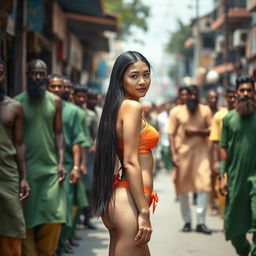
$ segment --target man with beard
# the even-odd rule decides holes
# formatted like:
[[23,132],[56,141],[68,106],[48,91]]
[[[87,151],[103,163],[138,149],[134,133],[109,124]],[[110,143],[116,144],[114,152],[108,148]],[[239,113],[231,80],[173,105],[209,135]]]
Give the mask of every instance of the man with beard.
[[199,90],[197,86],[188,86],[188,97],[185,104],[179,107],[179,111],[172,111],[169,124],[168,131],[170,138],[172,157],[173,163],[176,168],[176,174],[174,180],[176,191],[179,196],[182,216],[185,223],[182,230],[184,232],[191,232],[191,212],[189,203],[188,192],[198,193],[197,202],[197,224],[196,231],[206,234],[212,234],[205,224],[205,216],[209,200],[210,182],[210,167],[208,155],[208,141],[209,129],[211,122],[211,112],[208,106],[203,105],[199,103]]
[[24,204],[24,212],[26,223],[27,233],[23,248],[23,256],[29,256],[37,255],[52,256],[57,247],[61,228],[61,224],[66,222],[66,195],[63,183],[66,173],[63,164],[63,140],[61,114],[61,100],[53,94],[45,90],[46,86],[47,66],[42,60],[34,60],[28,64],[27,83],[27,91],[20,94],[15,98],[23,105],[25,117],[24,124],[24,139],[27,153],[26,159],[28,174],[28,180],[31,187],[31,194]]
[[[222,136],[220,144],[221,148],[221,161],[219,168],[220,192],[226,196],[226,204],[224,220],[224,227],[226,240],[231,240],[232,244],[235,248],[238,255],[247,256],[249,255],[256,256],[256,159],[255,155],[256,135],[256,108],[254,96],[254,92],[255,88],[253,79],[248,76],[242,76],[236,79],[237,104],[236,108],[228,113],[223,120]],[[252,246],[246,238],[246,232],[253,232]],[[227,181],[223,173],[227,173],[228,180]]]
[[[64,252],[70,253],[73,252],[65,242],[68,238],[69,231],[72,226],[72,207],[75,203],[76,199],[76,188],[75,184],[77,183],[80,176],[80,143],[83,143],[85,141],[85,137],[79,119],[77,108],[74,104],[66,102],[68,98],[69,94],[69,88],[63,85],[63,79],[61,75],[57,74],[52,74],[47,77],[47,88],[49,91],[62,98],[62,124],[65,143],[64,165],[67,172],[67,176],[64,182],[67,193],[68,198],[67,209],[67,223],[62,227],[61,234],[57,251],[57,256],[62,256]],[[87,202],[84,203],[87,205]]]
[[0,59],[0,157],[0,197],[1,205],[0,218],[2,221],[0,227],[0,255],[5,256],[21,256],[21,251],[22,239],[25,239],[25,222],[22,209],[21,202],[29,196],[30,187],[27,182],[26,178],[25,147],[23,141],[23,128],[22,128],[24,117],[23,108],[21,104],[5,95],[6,65],[4,61]]

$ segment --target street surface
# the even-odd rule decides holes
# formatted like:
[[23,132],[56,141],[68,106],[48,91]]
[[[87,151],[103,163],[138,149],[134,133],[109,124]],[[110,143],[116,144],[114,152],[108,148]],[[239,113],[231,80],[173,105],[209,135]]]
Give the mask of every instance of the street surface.
[[[221,231],[222,227],[222,221],[218,215],[213,217],[208,214],[206,223],[209,228],[213,231],[213,235],[206,235],[194,232],[188,233],[184,233],[180,231],[183,225],[180,213],[179,203],[175,201],[174,187],[171,181],[170,175],[162,172],[155,178],[155,192],[157,192],[159,197],[159,202],[155,214],[151,217],[153,228],[153,232],[150,244],[151,256],[235,256],[236,254],[230,242],[225,242],[224,235]],[[95,232],[87,229],[78,230],[78,234],[83,237],[79,247],[74,248],[75,252],[74,256],[108,256],[108,246],[109,240],[108,233],[106,229],[99,219],[95,219],[93,223],[97,225],[98,228]],[[193,229],[195,229],[196,221],[195,208],[193,205]]]

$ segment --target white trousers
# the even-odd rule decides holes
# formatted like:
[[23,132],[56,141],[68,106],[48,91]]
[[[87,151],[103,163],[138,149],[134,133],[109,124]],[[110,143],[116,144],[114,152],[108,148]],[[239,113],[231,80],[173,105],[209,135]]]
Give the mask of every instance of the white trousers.
[[[197,219],[197,224],[203,224],[205,223],[205,219],[207,208],[209,204],[209,192],[199,192],[201,193],[197,193],[197,203],[196,207]],[[191,209],[189,203],[189,194],[182,194],[184,195],[179,195],[179,197],[181,209],[182,216],[185,223],[191,223]]]

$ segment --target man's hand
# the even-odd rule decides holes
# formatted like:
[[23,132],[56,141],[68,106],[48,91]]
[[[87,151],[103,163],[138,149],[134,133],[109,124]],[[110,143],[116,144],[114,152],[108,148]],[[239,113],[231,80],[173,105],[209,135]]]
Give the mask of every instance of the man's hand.
[[31,190],[28,183],[26,179],[22,179],[21,182],[20,187],[20,191],[21,189],[19,200],[22,201],[28,198],[30,193],[30,189]]
[[172,161],[173,165],[177,168],[179,167],[179,160],[177,154],[173,154],[172,157]]
[[83,176],[86,176],[88,174],[87,167],[85,164],[81,164],[80,167],[81,172]]
[[219,165],[218,161],[215,161],[213,164],[212,170],[212,174],[215,175],[219,174],[218,173]]
[[221,195],[226,196],[228,192],[227,184],[226,177],[225,179],[224,175],[220,175],[218,178],[219,180],[219,191]]
[[93,144],[89,149],[89,151],[88,152],[92,154],[92,153],[96,153],[96,144]]
[[63,165],[62,164],[58,164],[58,178],[59,176],[58,180],[60,183],[64,181],[66,177],[67,173]]
[[192,136],[198,135],[198,130],[196,128],[190,127],[186,127],[185,130],[185,135],[189,137]]
[[72,170],[71,170],[69,183],[72,184],[76,184],[78,181],[80,177],[80,174],[78,169],[73,168]]

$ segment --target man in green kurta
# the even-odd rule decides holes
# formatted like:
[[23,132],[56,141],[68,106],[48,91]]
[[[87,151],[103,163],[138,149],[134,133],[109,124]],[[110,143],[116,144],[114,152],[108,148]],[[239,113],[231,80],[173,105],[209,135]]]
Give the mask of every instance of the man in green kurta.
[[28,68],[27,91],[20,94],[15,98],[23,105],[25,117],[24,124],[24,139],[27,151],[26,158],[28,178],[31,188],[31,195],[24,205],[24,213],[26,222],[27,236],[23,248],[23,256],[29,256],[40,255],[51,256],[57,248],[61,225],[66,222],[66,195],[63,182],[65,178],[66,172],[63,165],[63,140],[61,114],[61,99],[57,97],[53,94],[45,90],[46,86],[47,66],[42,60],[36,60],[29,63]]
[[[6,96],[5,92],[6,70],[6,65],[4,61],[0,60],[0,198],[1,206],[0,217],[1,221],[0,230],[0,256],[21,256],[21,251],[22,239],[25,239],[25,224],[21,202],[28,197],[30,189],[26,179],[25,148],[23,141],[23,131],[22,127],[24,118],[23,108],[20,103]],[[20,182],[19,179],[19,171],[20,173]]]
[[[83,176],[87,175],[87,152],[88,148],[90,148],[92,144],[92,140],[90,136],[89,129],[87,121],[86,113],[82,107],[85,104],[86,100],[86,88],[83,87],[78,84],[74,86],[75,91],[74,99],[77,106],[77,109],[78,113],[86,139],[83,144],[82,142],[81,145],[81,157],[82,161],[81,166],[81,172]],[[77,199],[78,199],[75,204],[77,208],[75,220],[73,224],[72,231],[70,234],[71,240],[70,238],[71,245],[74,242],[72,238],[76,237],[75,236],[75,225],[78,220],[80,214],[82,209],[84,208],[84,206],[81,199],[86,196],[85,191],[86,190],[82,180],[79,180],[78,184],[77,185]],[[77,99],[77,95],[80,90],[84,91],[83,95],[81,95],[79,103],[78,103]]]
[[[62,228],[59,244],[57,251],[57,256],[62,256],[64,252],[73,252],[66,246],[65,241],[68,237],[69,231],[72,226],[72,207],[75,202],[76,190],[76,185],[80,176],[79,172],[80,168],[80,144],[85,142],[85,136],[83,132],[76,106],[74,104],[66,102],[68,95],[64,89],[62,76],[58,74],[50,74],[47,79],[47,89],[51,92],[62,98],[62,120],[63,132],[65,141],[65,145],[64,164],[67,171],[67,176],[64,184],[67,192],[68,197],[67,212],[67,222]],[[84,208],[87,204],[85,199],[84,202]]]
[[[254,82],[252,78],[247,76],[241,76],[236,80],[237,92],[237,103],[236,108],[227,114],[223,121],[222,139],[220,144],[221,148],[221,161],[219,168],[220,194],[227,195],[224,222],[224,227],[226,239],[231,241],[238,255],[247,256],[250,251],[252,256],[256,256],[256,167],[255,147],[256,143],[256,108],[254,96]],[[253,241],[251,246],[246,237],[246,232],[253,232]],[[227,183],[224,174],[226,171],[228,178]]]

